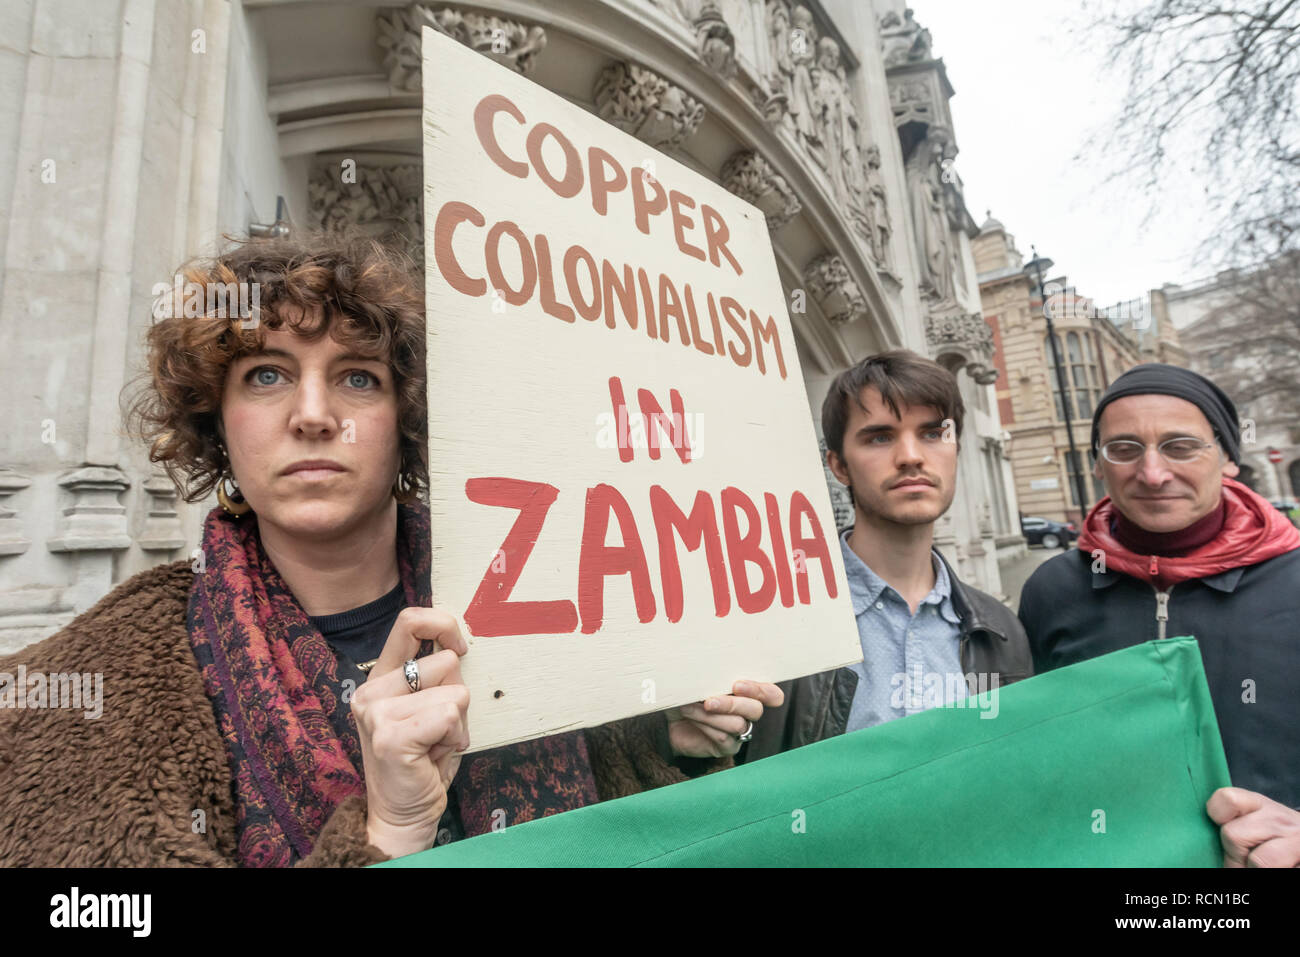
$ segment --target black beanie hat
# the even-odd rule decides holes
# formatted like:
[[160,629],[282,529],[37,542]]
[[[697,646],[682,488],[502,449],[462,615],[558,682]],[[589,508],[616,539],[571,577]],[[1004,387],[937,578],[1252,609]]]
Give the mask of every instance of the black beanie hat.
[[1221,389],[1208,379],[1188,369],[1162,363],[1148,363],[1133,367],[1114,380],[1102,396],[1093,414],[1091,436],[1092,451],[1095,457],[1099,450],[1099,424],[1103,410],[1110,402],[1126,396],[1142,394],[1167,394],[1186,400],[1197,406],[1205,416],[1228,457],[1235,463],[1240,464],[1240,432],[1237,411],[1233,403]]

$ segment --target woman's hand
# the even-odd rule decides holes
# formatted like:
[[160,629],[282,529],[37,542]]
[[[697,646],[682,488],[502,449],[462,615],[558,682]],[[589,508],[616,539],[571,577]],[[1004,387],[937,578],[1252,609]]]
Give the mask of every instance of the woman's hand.
[[[382,653],[363,684],[354,694],[351,703],[360,738],[367,794],[369,842],[394,858],[432,847],[462,753],[469,745],[466,715],[470,695],[459,672],[459,659],[468,649],[455,618],[443,608],[407,607],[398,615]],[[441,650],[417,660],[420,691],[411,691],[402,666],[416,655],[422,640],[437,640]]]
[[670,741],[675,755],[694,757],[723,757],[735,755],[741,747],[740,735],[745,734],[751,722],[756,722],[763,716],[764,706],[779,707],[784,701],[783,691],[775,684],[751,681],[737,681],[732,688],[733,694],[714,697],[698,703],[667,711]]

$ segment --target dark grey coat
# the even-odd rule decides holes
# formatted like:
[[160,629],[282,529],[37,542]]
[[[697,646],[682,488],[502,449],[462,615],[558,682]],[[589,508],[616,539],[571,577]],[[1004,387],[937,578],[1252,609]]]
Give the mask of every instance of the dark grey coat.
[[1036,671],[1047,671],[1161,637],[1195,635],[1199,646],[1233,784],[1262,793],[1290,807],[1300,807],[1300,549],[1266,561],[1173,585],[1168,594],[1164,635],[1160,634],[1155,587],[1118,571],[1092,573],[1092,558],[1076,548],[1041,565],[1028,580],[1021,596],[1020,617],[1028,634]]

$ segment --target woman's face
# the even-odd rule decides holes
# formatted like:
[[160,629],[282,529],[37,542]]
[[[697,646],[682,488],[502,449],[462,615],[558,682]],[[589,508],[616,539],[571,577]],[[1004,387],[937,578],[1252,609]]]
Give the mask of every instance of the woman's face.
[[[289,330],[267,330],[263,352],[241,357],[228,368],[221,408],[224,440],[238,487],[262,523],[272,523],[287,535],[313,538],[345,533],[389,505],[400,462],[400,437],[397,424],[397,399],[387,362],[357,357],[329,335],[311,343]],[[322,467],[302,469],[302,462],[320,462]]]

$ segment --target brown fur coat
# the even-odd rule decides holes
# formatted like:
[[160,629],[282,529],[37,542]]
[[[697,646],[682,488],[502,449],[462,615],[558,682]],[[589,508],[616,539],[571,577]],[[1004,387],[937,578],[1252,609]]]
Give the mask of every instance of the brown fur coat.
[[[0,672],[16,676],[22,664],[28,673],[102,673],[102,716],[88,719],[83,708],[0,709],[0,866],[237,866],[232,774],[185,628],[185,613],[193,575],[186,560],[138,573],[53,636],[0,661]],[[606,800],[687,779],[668,759],[666,720],[660,712],[586,730],[599,797]],[[366,800],[353,796],[338,807],[301,866],[359,866],[387,859],[366,840]],[[732,764],[728,759],[708,765],[712,771]]]

